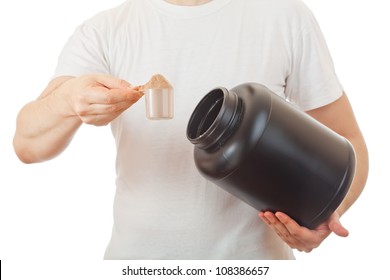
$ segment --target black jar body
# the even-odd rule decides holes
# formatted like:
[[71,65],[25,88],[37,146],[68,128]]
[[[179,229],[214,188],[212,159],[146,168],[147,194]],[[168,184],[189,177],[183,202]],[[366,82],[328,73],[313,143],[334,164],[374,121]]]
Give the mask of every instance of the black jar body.
[[217,88],[209,92],[199,103],[192,114],[187,127],[187,137],[194,145],[194,160],[199,171],[204,177],[260,211],[282,211],[294,219],[300,224],[309,228],[315,228],[332,214],[343,200],[353,179],[355,168],[355,155],[352,145],[345,139],[284,100],[262,85],[254,83],[246,83],[228,90],[224,88]]

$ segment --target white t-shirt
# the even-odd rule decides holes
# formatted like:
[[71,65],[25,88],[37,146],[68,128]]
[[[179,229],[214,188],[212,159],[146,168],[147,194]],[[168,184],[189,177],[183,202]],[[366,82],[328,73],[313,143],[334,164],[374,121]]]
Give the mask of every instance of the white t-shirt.
[[219,86],[230,88],[244,82],[259,82],[306,111],[332,102],[341,96],[342,88],[335,74],[334,67],[320,29],[308,8],[300,0],[215,0],[203,5],[190,7],[173,5],[161,0],[128,0],[120,6],[100,13],[79,26],[60,54],[55,76],[97,73],[108,73],[126,80],[135,85],[145,84],[153,74],[160,73],[170,81],[175,91],[175,118],[168,121],[152,121],[145,118],[145,105],[142,99],[110,124],[116,141],[117,151],[116,167],[117,171],[112,237],[105,252],[105,259],[294,259],[292,250],[257,217],[257,211],[203,178],[198,172],[193,162],[193,145],[186,139],[186,128],[190,115],[202,97],[212,89]]

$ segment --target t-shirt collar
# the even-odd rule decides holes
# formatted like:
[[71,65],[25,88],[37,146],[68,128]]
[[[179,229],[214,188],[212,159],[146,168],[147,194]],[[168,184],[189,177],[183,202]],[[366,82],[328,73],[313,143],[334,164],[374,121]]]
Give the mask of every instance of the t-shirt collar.
[[151,4],[157,8],[162,12],[171,16],[175,16],[176,17],[185,19],[186,18],[193,18],[205,16],[216,12],[221,9],[232,1],[230,0],[213,0],[207,3],[201,5],[193,6],[184,6],[172,4],[167,2],[163,0],[148,0]]

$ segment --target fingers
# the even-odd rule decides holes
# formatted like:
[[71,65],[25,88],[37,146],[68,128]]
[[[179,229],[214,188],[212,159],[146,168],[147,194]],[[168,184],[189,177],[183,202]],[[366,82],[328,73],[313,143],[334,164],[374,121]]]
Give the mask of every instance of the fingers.
[[349,234],[348,230],[341,224],[339,215],[335,212],[330,216],[328,224],[329,229],[337,235],[341,237],[347,237]]
[[330,230],[336,234],[337,235],[341,237],[347,237],[349,234],[348,230],[339,223],[331,223],[329,226]]
[[131,86],[132,85],[128,82],[122,79],[120,79],[114,76],[106,74],[99,74],[91,76],[96,82],[105,87],[111,89],[121,89],[130,88]]
[[104,104],[108,105],[123,102],[129,102],[130,104],[134,103],[140,99],[143,95],[143,93],[138,91],[133,88],[117,89],[110,89],[101,87],[99,88],[94,87],[86,92],[82,95],[80,97],[84,99],[83,101],[89,104]]
[[106,125],[121,114],[124,111],[138,100],[135,98],[130,101],[130,102],[126,100],[124,101],[112,104],[89,104],[81,107],[85,109],[80,109],[77,113],[79,117],[83,123],[90,124],[98,126]]
[[139,87],[132,87],[130,83],[110,75],[100,74],[95,75],[84,75],[77,77],[61,77],[52,81],[48,88],[39,98],[45,98],[49,95],[53,95],[54,100],[61,101],[61,114],[68,117],[78,117],[84,123],[98,125],[104,125],[109,123],[125,110],[131,106],[143,96],[143,93],[139,91]]
[[127,102],[129,101],[123,101],[118,103],[110,104],[86,104],[82,106],[77,110],[77,114],[81,117],[84,117],[90,115],[105,115],[114,114],[118,112],[121,112],[125,110],[130,107],[132,103]]
[[75,104],[75,110],[77,115],[82,116],[114,113],[120,111],[122,111],[128,108],[140,99],[144,94],[131,88],[120,89],[94,88],[84,92],[83,94],[78,95],[78,100]]
[[124,90],[122,89],[107,89],[103,90],[94,90],[86,94],[79,96],[81,100],[75,104],[75,112],[79,117],[83,123],[99,126],[106,125],[116,118],[124,111],[130,107],[140,99],[143,95],[142,93],[129,89]]
[[271,212],[267,211],[268,212],[263,213],[261,217],[276,234],[293,249],[297,249],[300,251],[310,252],[313,248],[309,248],[302,243],[301,240],[296,238],[298,234],[299,229],[296,228],[297,225],[295,221],[294,221],[286,215],[277,215]]
[[299,251],[310,252],[315,248],[317,248],[326,237],[330,234],[330,230],[326,227],[322,227],[316,230],[311,230],[305,227],[302,227],[287,215],[281,212],[274,213],[267,211],[259,214],[260,218],[267,223],[268,226],[275,231],[282,240],[287,243],[290,247]]
[[308,228],[300,226],[299,224],[287,215],[281,212],[276,212],[275,215],[281,225],[279,226],[285,228],[287,233],[285,234],[287,242],[286,242],[290,247],[302,252],[302,251],[307,253],[311,252],[314,248],[318,247],[322,240],[320,240],[315,236],[313,234]]
[[100,74],[96,75],[89,75],[81,76],[66,83],[59,94],[64,97],[72,113],[80,118],[83,123],[98,125],[103,125],[107,124],[117,117],[125,110],[130,107],[140,99],[144,94],[138,90],[138,87],[132,87],[131,84],[123,80],[110,75]]
[[269,226],[271,226],[274,230],[283,240],[288,241],[290,233],[288,229],[285,224],[282,223],[278,216],[270,212],[266,212],[265,211],[264,216],[269,222]]
[[116,114],[92,114],[84,116],[80,116],[80,120],[81,119],[83,123],[96,126],[103,126],[107,125],[118,116],[119,116],[121,112],[117,112]]

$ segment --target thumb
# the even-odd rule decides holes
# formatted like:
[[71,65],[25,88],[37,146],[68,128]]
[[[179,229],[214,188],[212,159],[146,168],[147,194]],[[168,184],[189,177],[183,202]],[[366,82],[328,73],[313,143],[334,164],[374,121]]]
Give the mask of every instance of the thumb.
[[103,86],[108,88],[111,89],[127,89],[132,87],[132,85],[128,82],[124,80],[111,75],[105,74],[98,74],[94,76],[96,82]]
[[328,225],[329,229],[337,235],[341,237],[347,237],[349,234],[348,230],[341,224],[339,215],[336,212],[331,215]]

